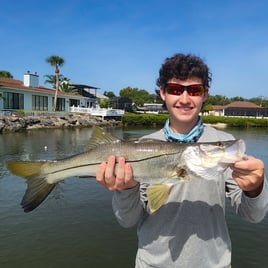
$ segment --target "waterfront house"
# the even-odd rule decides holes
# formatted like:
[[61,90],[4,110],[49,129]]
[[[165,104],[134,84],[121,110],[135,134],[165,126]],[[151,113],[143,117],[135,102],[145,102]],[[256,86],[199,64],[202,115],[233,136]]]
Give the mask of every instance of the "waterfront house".
[[96,108],[97,106],[97,100],[100,99],[108,99],[108,97],[102,94],[97,91],[99,89],[98,87],[90,86],[91,85],[80,84],[70,83],[70,87],[73,88],[71,89],[77,92],[81,95],[87,98],[87,101],[85,107],[88,108]]
[[[24,76],[24,80],[22,81],[9,78],[0,77],[0,90],[2,93],[2,97],[0,100],[0,110],[20,110],[47,111],[52,111],[53,103],[54,101],[55,89],[47,88],[39,85],[39,77],[37,73],[32,74],[28,71]],[[56,110],[59,111],[69,112],[70,106],[76,106],[85,107],[88,102],[88,97],[73,93],[65,92],[58,91],[57,104]]]
[[213,106],[213,111],[210,112],[210,114],[222,116],[234,116],[255,117],[268,117],[268,108],[261,107],[251,102],[245,101],[236,101],[224,106],[221,106],[217,105]]

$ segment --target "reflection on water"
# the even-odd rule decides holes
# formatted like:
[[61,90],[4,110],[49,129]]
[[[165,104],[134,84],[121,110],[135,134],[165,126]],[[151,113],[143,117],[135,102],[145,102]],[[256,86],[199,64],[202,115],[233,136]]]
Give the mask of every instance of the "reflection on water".
[[[137,245],[135,228],[131,229],[125,229],[119,226],[114,217],[111,208],[111,199],[112,193],[103,188],[93,179],[84,179],[70,178],[59,184],[43,204],[31,213],[24,213],[19,204],[26,188],[25,181],[12,175],[6,170],[5,161],[9,159],[59,159],[86,150],[86,146],[91,134],[91,129],[74,129],[70,130],[40,130],[0,135],[0,267],[28,267],[80,267],[116,267],[120,268],[133,267]],[[267,267],[268,259],[267,250],[268,246],[267,217],[260,225],[246,223],[236,216],[227,203],[227,218],[233,244],[233,267]],[[245,131],[229,130],[238,137],[242,137],[246,140],[249,154],[253,154],[263,159],[268,167],[268,147],[267,130],[255,130]],[[125,140],[134,139],[153,131],[153,129],[132,129],[128,128],[123,130],[116,128],[108,130],[114,135]]]

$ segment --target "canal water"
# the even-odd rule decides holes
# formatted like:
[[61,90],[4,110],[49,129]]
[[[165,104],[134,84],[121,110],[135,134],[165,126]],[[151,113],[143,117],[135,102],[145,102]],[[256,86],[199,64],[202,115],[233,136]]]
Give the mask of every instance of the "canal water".
[[[31,160],[40,159],[60,159],[84,151],[91,135],[91,129],[71,129],[67,130],[36,130],[18,133],[0,134],[0,268],[38,268],[48,267],[53,268],[63,267],[68,268],[77,267],[82,268],[86,267],[99,268],[114,267],[123,268],[134,267],[134,263],[137,245],[136,232],[135,228],[127,229],[122,228],[116,221],[112,213],[111,204],[112,193],[102,187],[93,179],[87,179],[69,178],[59,184],[40,207],[30,213],[24,213],[20,206],[20,202],[26,188],[25,180],[11,174],[6,168],[5,161],[11,159]],[[268,217],[258,224],[246,223],[234,214],[228,202],[227,205],[227,220],[233,245],[233,255],[232,268],[245,268],[250,267],[263,268],[268,267]],[[255,129],[249,130],[230,130],[236,137],[243,138],[247,144],[247,153],[262,158],[268,168],[268,131]],[[107,131],[125,140],[132,140],[155,130],[142,128],[114,128]]]

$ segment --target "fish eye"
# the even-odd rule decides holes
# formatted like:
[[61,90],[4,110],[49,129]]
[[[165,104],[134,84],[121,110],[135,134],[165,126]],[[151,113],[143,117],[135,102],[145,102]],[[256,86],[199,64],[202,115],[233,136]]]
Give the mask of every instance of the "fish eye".
[[221,148],[225,147],[224,143],[222,141],[218,141],[216,144],[216,146],[221,147]]

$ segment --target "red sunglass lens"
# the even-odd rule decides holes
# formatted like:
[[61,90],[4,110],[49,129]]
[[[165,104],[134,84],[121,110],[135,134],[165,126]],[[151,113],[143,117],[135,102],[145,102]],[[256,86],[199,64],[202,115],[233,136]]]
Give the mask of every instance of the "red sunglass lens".
[[204,93],[204,89],[203,85],[193,85],[185,86],[178,84],[168,84],[166,88],[167,93],[169,94],[176,95],[180,95],[186,90],[190,97],[191,96],[200,96]]

